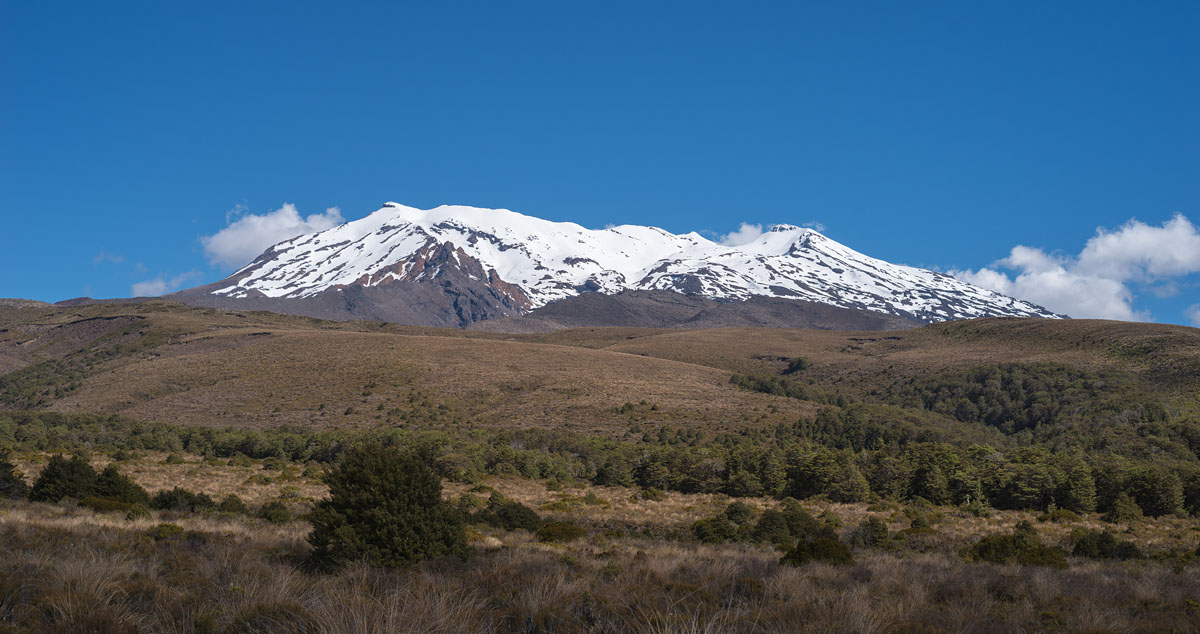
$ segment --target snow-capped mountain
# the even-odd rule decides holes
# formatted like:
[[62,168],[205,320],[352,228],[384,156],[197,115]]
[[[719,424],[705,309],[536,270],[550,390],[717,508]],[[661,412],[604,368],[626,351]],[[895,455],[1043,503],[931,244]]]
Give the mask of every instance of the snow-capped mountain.
[[721,300],[744,300],[758,296],[799,299],[902,316],[925,322],[988,316],[1058,317],[1044,308],[959,281],[945,274],[881,261],[854,251],[813,230],[789,225],[776,225],[748,244],[727,247],[694,233],[678,235],[655,227],[624,225],[595,231],[573,223],[547,221],[510,211],[449,205],[425,211],[389,202],[366,218],[276,244],[226,280],[194,290],[230,299],[312,300],[333,293],[355,292],[364,301],[379,301],[391,291],[408,294],[413,303],[430,302],[439,291],[455,294],[454,308],[461,322],[522,313],[589,291],[611,294],[631,290],[667,290]]

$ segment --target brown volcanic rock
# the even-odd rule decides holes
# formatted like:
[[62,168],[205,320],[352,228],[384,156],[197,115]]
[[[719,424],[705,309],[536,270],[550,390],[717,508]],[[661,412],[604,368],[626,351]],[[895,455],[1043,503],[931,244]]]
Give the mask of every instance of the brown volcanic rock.
[[917,327],[919,322],[901,317],[870,311],[849,309],[813,302],[775,298],[757,297],[742,301],[716,301],[705,297],[665,291],[627,291],[616,294],[587,293],[548,304],[523,316],[501,318],[472,324],[468,328],[474,330],[511,333],[537,333],[569,328],[610,326],[648,328],[686,328],[690,329],[736,327],[800,328],[826,330],[899,330]]
[[479,321],[519,314],[530,302],[518,286],[501,282],[494,269],[484,269],[480,262],[448,244],[432,243],[418,252],[417,257],[396,265],[407,264],[408,268],[402,277],[371,286],[365,285],[366,279],[355,284],[333,287],[307,298],[273,298],[260,295],[238,298],[210,294],[241,275],[215,283],[179,292],[166,297],[192,306],[240,310],[260,310],[332,320],[367,320],[436,327],[462,327]]

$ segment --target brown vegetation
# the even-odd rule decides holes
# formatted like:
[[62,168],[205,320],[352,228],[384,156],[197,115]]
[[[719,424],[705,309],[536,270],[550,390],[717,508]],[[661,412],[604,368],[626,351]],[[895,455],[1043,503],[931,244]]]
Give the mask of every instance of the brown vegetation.
[[[1200,631],[1200,576],[1159,563],[1113,564],[1076,562],[1067,570],[966,563],[954,555],[865,551],[849,566],[808,565],[796,568],[779,565],[779,553],[761,547],[701,545],[598,534],[565,544],[537,543],[527,532],[480,534],[470,561],[431,560],[403,572],[355,564],[334,573],[319,573],[307,567],[306,523],[275,526],[257,520],[170,515],[130,521],[76,509],[21,503],[0,509],[0,535],[7,552],[0,564],[0,623],[29,631],[170,632],[927,632],[1091,631],[1098,632]],[[164,521],[179,526],[178,531],[158,527]]]

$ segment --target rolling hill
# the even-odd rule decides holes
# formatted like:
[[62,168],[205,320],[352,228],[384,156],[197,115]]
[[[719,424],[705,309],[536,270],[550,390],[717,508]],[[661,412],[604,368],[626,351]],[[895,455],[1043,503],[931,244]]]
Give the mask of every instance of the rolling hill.
[[[692,330],[596,327],[524,335],[404,326],[367,322],[333,322],[267,313],[198,309],[163,300],[139,303],[73,306],[25,305],[0,310],[0,408],[105,414],[194,425],[257,427],[363,427],[417,424],[565,428],[623,433],[632,422],[703,428],[712,432],[794,420],[848,400],[906,407],[902,388],[917,379],[944,377],[999,364],[1040,365],[1084,374],[1086,383],[1152,400],[1173,418],[1200,412],[1200,330],[1176,326],[1097,321],[1001,318],[942,323],[899,331],[871,332],[738,328]],[[739,387],[730,382],[733,373],[785,382],[798,390],[792,397]],[[786,374],[794,359],[805,359],[803,372]],[[966,424],[941,415],[946,425]]]

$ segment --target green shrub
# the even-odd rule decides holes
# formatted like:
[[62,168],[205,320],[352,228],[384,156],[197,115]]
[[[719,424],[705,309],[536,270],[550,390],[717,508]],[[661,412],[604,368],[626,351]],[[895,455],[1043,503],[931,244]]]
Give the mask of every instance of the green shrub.
[[148,530],[146,534],[157,541],[181,537],[184,533],[184,529],[178,525],[166,523],[162,523],[156,525]]
[[876,546],[887,543],[890,538],[888,526],[884,520],[876,516],[871,516],[857,527],[854,531],[851,540],[854,545],[867,547]]
[[202,512],[214,509],[216,505],[209,495],[202,493],[198,494],[176,486],[174,489],[161,491],[152,498],[150,507],[159,510],[168,510],[184,512]]
[[1011,535],[993,535],[984,537],[967,549],[965,556],[970,561],[980,561],[999,564],[1012,563],[1030,566],[1044,566],[1063,569],[1067,567],[1066,554],[1060,549],[1042,544],[1037,537],[1036,530],[1026,520],[1018,523]]
[[486,502],[478,496],[467,494],[463,494],[457,500],[454,505],[455,510],[463,521],[470,521],[474,515],[482,511],[486,506]]
[[783,512],[773,509],[768,509],[762,513],[750,533],[751,539],[758,542],[779,545],[790,545],[792,537],[788,522]]
[[586,530],[579,526],[571,522],[563,521],[547,521],[537,530],[537,536],[540,541],[547,542],[568,542],[582,537],[586,534]]
[[0,452],[0,499],[24,499],[28,494],[28,486],[22,475],[10,461],[7,452]]
[[539,515],[532,509],[527,506],[516,501],[509,500],[497,492],[491,495],[484,510],[477,515],[475,519],[486,524],[502,528],[509,531],[523,529],[535,533],[542,525],[542,521]]
[[797,499],[787,498],[781,505],[780,510],[787,525],[791,536],[800,539],[812,537],[821,537],[836,538],[831,527],[825,524],[807,512]]
[[441,497],[441,481],[430,465],[430,456],[375,444],[366,444],[348,450],[324,478],[330,492],[328,498],[317,503],[309,517],[313,528],[307,540],[314,546],[313,558],[319,565],[326,566],[362,559],[384,566],[404,566],[426,558],[466,554],[466,538],[463,525],[458,515]]
[[79,505],[100,513],[118,513],[127,514],[139,505],[108,498],[96,497],[88,497],[79,501]]
[[111,464],[98,475],[93,491],[95,497],[111,499],[132,505],[149,505],[150,497],[147,491],[127,476],[120,473],[116,465]]
[[256,515],[260,518],[265,520],[273,524],[284,524],[292,520],[291,514],[286,505],[279,501],[273,501],[264,504],[260,507]]
[[598,506],[604,508],[611,508],[611,503],[606,499],[599,497],[593,492],[588,492],[582,499],[583,504],[591,506]]
[[735,540],[737,533],[737,528],[724,514],[696,521],[692,526],[692,531],[696,539],[704,543],[718,543]]
[[791,375],[805,370],[809,368],[810,364],[808,360],[802,357],[797,357],[789,360],[788,365],[782,373],[784,375]]
[[229,494],[218,504],[216,510],[221,513],[238,514],[246,514],[250,511],[247,506],[240,497],[235,494]]
[[149,508],[143,505],[134,505],[125,515],[125,519],[128,521],[132,521],[144,519],[148,519],[152,516]]
[[845,565],[853,563],[853,554],[849,547],[834,537],[818,536],[812,538],[799,540],[796,545],[781,557],[780,563],[792,566],[801,566],[809,563],[820,562],[836,565]]
[[166,464],[184,464],[186,461],[179,454],[171,453],[162,461]]
[[52,456],[48,463],[30,489],[29,496],[30,501],[57,502],[66,497],[81,499],[92,495],[96,483],[97,475],[84,455],[76,454],[68,461],[60,455]]
[[1143,520],[1143,511],[1131,495],[1125,492],[1121,492],[1116,497],[1111,508],[1103,517],[1104,521],[1112,523],[1123,523]]
[[1048,507],[1046,512],[1038,516],[1037,520],[1043,522],[1066,523],[1079,521],[1081,518],[1078,514],[1065,508],[1060,508],[1053,504]]
[[1111,559],[1124,560],[1140,558],[1142,554],[1136,545],[1126,540],[1120,540],[1108,530],[1102,531],[1082,529],[1073,530],[1071,537],[1074,542],[1073,555],[1095,559]]
[[281,458],[272,456],[263,460],[262,469],[267,470],[282,471],[287,467],[287,463]]
[[645,500],[652,501],[662,501],[667,499],[667,494],[663,491],[657,488],[651,487],[641,489],[640,493],[640,497]]
[[755,511],[748,505],[743,502],[735,501],[727,506],[723,513],[726,519],[735,524],[739,525],[747,523],[754,518]]

